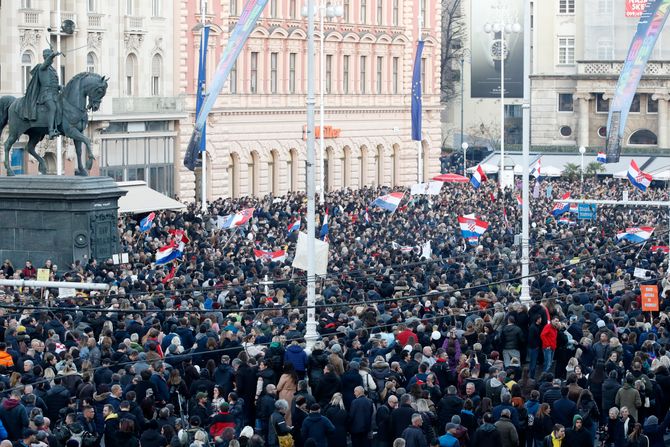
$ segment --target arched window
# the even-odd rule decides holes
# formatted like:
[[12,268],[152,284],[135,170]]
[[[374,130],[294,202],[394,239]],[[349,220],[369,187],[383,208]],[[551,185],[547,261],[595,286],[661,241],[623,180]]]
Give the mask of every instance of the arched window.
[[350,176],[351,166],[350,168],[351,158],[351,150],[348,146],[344,146],[343,152],[342,173],[343,171],[342,180],[342,186],[345,188],[349,186],[351,181]]
[[377,148],[376,158],[377,176],[377,185],[384,185],[384,161],[383,159],[384,149],[382,145],[378,145]]
[[155,54],[152,59],[151,91],[152,96],[160,96],[161,92],[161,85],[162,63],[162,59],[159,54]]
[[95,54],[96,53],[90,52],[87,55],[87,71],[91,73],[95,73],[96,72],[97,62],[97,58]]
[[271,156],[267,170],[268,174],[268,182],[270,191],[274,196],[279,195],[279,158],[278,153],[275,149],[271,151]]
[[651,131],[646,129],[642,129],[635,132],[630,136],[629,140],[629,144],[634,145],[657,145],[657,136]]
[[258,196],[258,174],[259,156],[257,151],[251,152],[250,162],[248,165],[248,196]]
[[229,193],[231,198],[237,198],[239,194],[238,192],[239,170],[239,160],[237,154],[230,154],[229,164],[228,169],[228,187]]
[[126,96],[133,96],[137,94],[137,57],[133,54],[129,54],[127,57],[125,67],[125,76],[126,80],[125,85],[125,92]]
[[30,72],[32,68],[33,62],[33,54],[31,51],[27,51],[22,54],[21,60],[22,72],[22,91],[25,92],[31,77]]
[[367,181],[367,146],[360,146],[360,157],[359,162],[360,160],[359,171],[359,186],[362,187],[366,185]]

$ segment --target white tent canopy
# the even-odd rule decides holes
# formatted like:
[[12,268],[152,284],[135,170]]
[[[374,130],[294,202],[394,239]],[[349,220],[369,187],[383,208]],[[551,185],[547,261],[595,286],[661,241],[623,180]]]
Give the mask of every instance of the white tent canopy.
[[499,169],[499,166],[491,164],[492,163],[481,163],[478,165],[476,165],[467,169],[468,172],[473,173],[477,168],[477,166],[481,166],[485,174],[494,174],[498,173]]
[[132,181],[128,182],[117,182],[118,187],[128,193],[119,199],[119,213],[124,213],[137,214],[160,210],[178,210],[186,208],[185,205],[148,187],[145,181]]

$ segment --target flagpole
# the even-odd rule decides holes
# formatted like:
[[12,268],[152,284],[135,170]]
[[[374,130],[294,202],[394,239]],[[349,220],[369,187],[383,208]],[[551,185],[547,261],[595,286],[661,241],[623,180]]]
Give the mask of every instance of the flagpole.
[[[423,183],[423,150],[421,138],[417,142],[417,158],[418,156],[417,165],[417,177],[418,183]],[[419,0],[418,10],[419,8],[418,21],[418,37],[417,42],[422,40],[423,11]],[[422,69],[421,64],[421,60],[418,60],[420,74]],[[422,95],[422,90],[420,93],[420,98]],[[419,112],[422,113],[422,108]],[[418,46],[417,49],[418,52]]]
[[315,0],[307,0],[307,17],[308,21],[307,32],[307,71],[308,75],[306,104],[307,126],[307,166],[306,171],[307,217],[307,251],[308,255],[307,276],[307,311],[305,338],[307,351],[311,351],[318,337],[314,306],[316,301],[316,270],[315,253],[316,249],[315,236],[316,227],[315,216],[315,120],[315,84],[314,73],[315,59],[314,18]]
[[[523,40],[524,44],[523,81],[524,89],[523,94],[522,117],[522,165],[523,169],[522,186],[522,226],[521,249],[521,273],[522,277],[520,299],[523,302],[530,302],[529,277],[529,218],[530,210],[529,187],[530,131],[530,62],[531,55],[530,50],[531,39],[530,22],[530,0],[524,0],[524,29]],[[502,64],[504,67],[504,60]]]
[[[206,214],[207,211],[206,189],[207,183],[207,164],[206,141],[206,125],[203,127],[201,145],[200,149],[201,153],[201,211]],[[204,55],[206,51],[205,44],[206,46],[205,37],[205,18],[206,0],[200,0],[201,22],[202,26],[201,43],[201,50],[200,54],[201,56],[200,65],[202,65],[205,61]],[[206,67],[202,67],[199,69],[206,72]],[[203,96],[204,94],[201,89],[197,89]],[[200,78],[198,82],[203,82]]]

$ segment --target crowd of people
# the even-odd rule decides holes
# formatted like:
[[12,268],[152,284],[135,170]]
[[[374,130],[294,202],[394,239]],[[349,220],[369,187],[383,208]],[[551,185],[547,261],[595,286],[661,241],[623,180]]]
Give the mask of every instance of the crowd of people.
[[[184,212],[159,212],[148,231],[140,231],[139,216],[123,216],[118,227],[122,249],[130,258],[125,265],[101,258],[60,268],[47,261],[52,280],[106,282],[110,290],[59,297],[58,290],[0,287],[0,441],[0,447],[109,447],[120,442],[132,447],[340,446],[417,447],[568,446],[661,447],[670,421],[670,343],[668,254],[664,251],[668,238],[667,210],[650,208],[599,207],[594,220],[558,219],[551,213],[556,198],[571,190],[573,197],[618,198],[629,185],[621,180],[588,178],[583,184],[557,179],[537,183],[530,201],[531,213],[529,299],[522,299],[519,190],[500,191],[491,180],[477,190],[464,184],[445,184],[438,196],[406,196],[393,214],[369,205],[389,188],[370,188],[329,192],[318,210],[321,217],[328,210],[329,273],[318,279],[315,311],[318,339],[306,339],[306,272],[292,267],[298,233],[287,228],[299,218],[306,228],[306,198],[301,192],[280,197],[221,199],[210,204],[204,215],[193,204]],[[188,235],[182,259],[168,266],[155,266],[155,252],[181,233]],[[463,240],[456,217],[470,214],[490,224],[474,246]],[[216,225],[219,217],[254,207],[254,217],[244,226],[225,230]],[[653,235],[643,244],[617,240],[617,233],[633,226],[653,226]],[[0,268],[0,278],[34,278],[37,269],[29,262],[16,268],[7,260]],[[658,286],[659,312],[643,312],[640,285]],[[630,195],[647,200],[667,200],[668,190],[661,187]],[[286,251],[287,258],[278,262],[254,255],[253,250]]]

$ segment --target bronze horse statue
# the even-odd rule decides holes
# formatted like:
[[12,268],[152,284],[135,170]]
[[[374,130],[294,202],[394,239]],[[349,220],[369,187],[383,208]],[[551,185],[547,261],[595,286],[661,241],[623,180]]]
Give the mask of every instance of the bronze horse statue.
[[[89,72],[83,72],[74,76],[67,84],[60,95],[59,101],[61,110],[57,117],[57,127],[60,134],[73,140],[76,152],[78,167],[74,175],[86,176],[91,168],[95,159],[91,149],[91,140],[82,133],[88,124],[88,110],[97,111],[108,87],[108,78]],[[6,125],[9,124],[9,135],[4,144],[4,164],[9,176],[15,175],[10,166],[9,152],[12,146],[22,134],[28,135],[29,140],[24,149],[38,161],[40,174],[47,174],[46,161],[35,151],[35,147],[48,133],[48,124],[43,120],[44,114],[37,114],[43,118],[34,121],[25,119],[19,114],[22,98],[18,99],[12,96],[2,96],[0,100],[0,135]],[[86,147],[87,160],[85,168],[82,161],[82,142]]]

